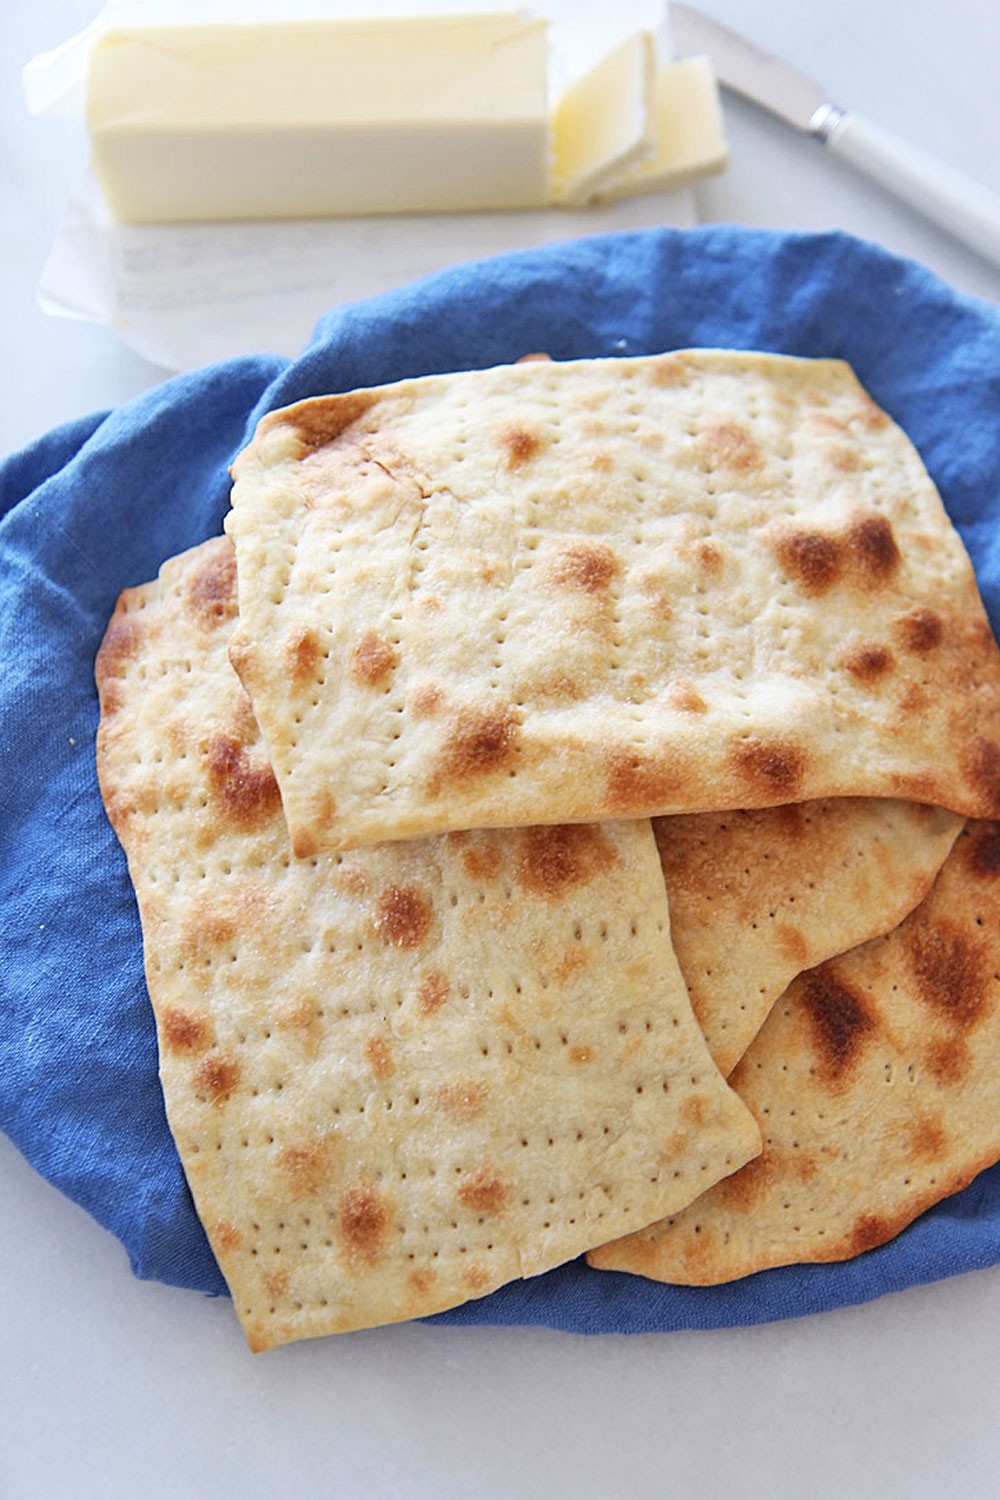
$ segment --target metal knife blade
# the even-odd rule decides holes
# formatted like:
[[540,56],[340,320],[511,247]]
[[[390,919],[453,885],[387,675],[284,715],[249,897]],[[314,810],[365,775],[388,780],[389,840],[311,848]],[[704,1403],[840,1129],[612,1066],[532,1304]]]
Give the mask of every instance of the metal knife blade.
[[669,8],[670,30],[675,50],[679,56],[707,53],[722,84],[779,117],[800,131],[825,137],[842,112],[831,104],[822,87],[804,74],[758,47],[749,40],[693,7],[671,1]]
[[861,172],[996,265],[1000,266],[1000,195],[854,111],[841,109],[830,101],[819,84],[690,5],[670,3],[670,29],[675,49],[681,56],[707,52],[721,83],[799,130],[819,140],[834,155]]

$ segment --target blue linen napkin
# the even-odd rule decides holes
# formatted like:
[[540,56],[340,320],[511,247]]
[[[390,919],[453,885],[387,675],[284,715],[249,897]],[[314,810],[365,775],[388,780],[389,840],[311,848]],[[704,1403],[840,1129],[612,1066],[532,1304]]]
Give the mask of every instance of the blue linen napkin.
[[[165,558],[219,532],[228,502],[228,465],[264,411],[308,395],[511,360],[541,350],[557,359],[642,354],[682,347],[738,347],[848,359],[869,391],[914,438],[971,553],[995,630],[1000,622],[1000,313],[955,293],[925,270],[842,234],[788,234],[724,227],[604,236],[459,267],[388,295],[328,312],[301,358],[242,358],[174,379],[121,408],[62,427],[0,465],[0,1125],[41,1173],[120,1238],[136,1275],[219,1295],[226,1289],[195,1214],[166,1121],[157,1078],[155,1031],[144,984],[139,922],[123,855],[103,812],[94,769],[94,656],[120,590],[153,577]],[[538,1323],[576,1332],[637,1332],[756,1323],[850,1304],[1000,1260],[1000,1166],[918,1220],[893,1242],[844,1265],[781,1268],[715,1289],[670,1288],[575,1263],[430,1320],[445,1323]]]

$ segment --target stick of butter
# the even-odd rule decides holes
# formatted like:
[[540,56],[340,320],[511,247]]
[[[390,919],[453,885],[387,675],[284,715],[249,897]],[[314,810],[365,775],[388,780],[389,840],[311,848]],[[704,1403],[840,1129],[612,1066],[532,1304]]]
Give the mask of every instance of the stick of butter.
[[633,33],[564,91],[553,110],[553,200],[571,206],[592,201],[655,152],[656,142],[653,98],[655,59],[653,39],[647,31]]
[[601,198],[610,199],[683,187],[700,178],[724,170],[728,160],[728,151],[716,77],[708,57],[697,56],[660,67],[655,74],[652,109],[656,147],[655,152],[605,185],[600,194]]
[[549,137],[546,23],[512,12],[311,22],[115,28],[99,36],[90,55],[87,117],[96,174],[114,217],[130,222],[317,216],[534,207],[549,202]]

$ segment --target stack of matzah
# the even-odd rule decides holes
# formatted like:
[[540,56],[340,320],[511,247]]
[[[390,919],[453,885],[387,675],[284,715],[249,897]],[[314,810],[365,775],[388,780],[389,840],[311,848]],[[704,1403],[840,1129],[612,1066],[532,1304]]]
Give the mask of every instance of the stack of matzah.
[[123,594],[98,659],[100,783],[138,893],[168,1114],[194,1197],[252,1347],[429,1313],[590,1251],[592,1263],[678,1281],[716,1281],[787,1260],[837,1258],[877,1244],[1000,1154],[990,1050],[1000,939],[989,901],[998,840],[987,820],[1000,813],[1000,662],[966,555],[912,446],[838,362],[695,351],[649,359],[510,366],[313,400],[268,416],[237,463],[228,534],[166,564],[158,581]]

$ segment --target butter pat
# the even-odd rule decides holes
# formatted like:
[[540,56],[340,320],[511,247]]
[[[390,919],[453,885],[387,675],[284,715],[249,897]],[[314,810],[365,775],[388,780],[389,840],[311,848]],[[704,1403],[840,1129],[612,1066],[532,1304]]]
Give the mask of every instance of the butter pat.
[[553,113],[553,198],[558,202],[574,205],[590,202],[641,164],[657,148],[653,102],[655,59],[653,42],[649,32],[638,32],[629,37],[562,93]]
[[96,174],[114,216],[129,222],[320,216],[537,207],[549,201],[549,140],[546,25],[515,13],[345,21],[117,28],[101,35],[91,53],[88,81],[87,118]]
[[606,185],[601,196],[608,199],[683,187],[700,178],[724,170],[728,160],[728,151],[716,77],[708,57],[693,57],[658,68],[655,76],[652,108],[656,147],[654,153]]

